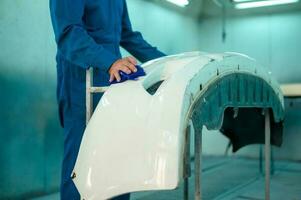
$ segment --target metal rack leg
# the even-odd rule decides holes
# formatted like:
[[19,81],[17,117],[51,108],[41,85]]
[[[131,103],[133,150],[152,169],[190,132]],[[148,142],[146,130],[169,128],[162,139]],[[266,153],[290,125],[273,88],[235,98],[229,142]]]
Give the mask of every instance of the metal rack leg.
[[[263,147],[261,144],[259,147],[259,170],[260,174],[264,174],[263,171]],[[273,153],[273,149],[271,145],[271,175],[274,175],[275,171],[275,161]]]
[[92,115],[93,111],[93,95],[91,91],[91,90],[93,83],[93,68],[88,68],[90,69],[86,70],[86,123],[87,125]]
[[184,198],[182,199],[187,200],[189,199],[189,180],[190,179],[186,178],[184,180]]
[[271,145],[270,140],[271,136],[270,121],[270,116],[269,111],[270,110],[266,109],[265,114],[265,198],[266,200],[270,200],[270,176],[271,168],[270,170],[271,149]]
[[198,132],[199,131],[195,131],[195,200],[201,200],[202,196],[201,187],[201,174],[202,170],[201,166],[202,156],[202,131]]
[[185,137],[185,141],[184,158],[184,173],[183,171],[184,177],[184,200],[188,200],[189,198],[189,178],[191,174],[190,161],[190,140],[191,130],[191,126],[189,125],[186,130]]

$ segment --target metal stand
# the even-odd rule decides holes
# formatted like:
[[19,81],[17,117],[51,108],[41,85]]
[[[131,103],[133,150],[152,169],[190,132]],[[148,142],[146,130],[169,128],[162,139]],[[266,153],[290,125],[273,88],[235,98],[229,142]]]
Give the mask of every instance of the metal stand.
[[198,132],[195,132],[195,200],[201,200],[202,198],[201,184],[202,185],[201,179],[202,167],[201,169],[202,159],[202,131]]
[[[87,125],[92,116],[93,112],[93,94],[100,93],[104,93],[107,89],[109,87],[94,87],[93,84],[93,68],[91,67],[87,70],[86,71],[86,123]],[[80,198],[83,200],[85,199]]]
[[[262,174],[264,174],[263,169],[263,145],[260,145],[259,150],[259,172]],[[275,161],[273,153],[273,149],[271,146],[271,175],[273,175],[275,171]]]
[[186,129],[185,136],[184,156],[183,179],[184,177],[184,194],[183,198],[184,200],[188,200],[189,198],[189,178],[191,175],[190,157],[190,142],[191,128],[192,128],[190,124]]
[[[198,132],[194,132],[195,139],[194,137],[195,149],[195,156],[194,154],[195,160],[194,158],[195,166],[195,172],[194,170],[195,176],[195,188],[194,199],[196,200],[200,200],[202,199],[201,182],[202,184],[201,180],[202,166],[201,168],[202,160],[202,131]],[[184,192],[183,197],[184,200],[188,200],[189,198],[189,178],[191,174],[190,157],[190,141],[191,131],[193,127],[193,125],[191,121],[190,120],[190,125],[187,127],[185,137],[184,158],[184,177],[183,175],[184,181]]]
[[[271,138],[270,117],[269,109],[265,109],[264,115],[265,115],[265,153],[265,200],[270,200],[270,186],[271,164],[271,141],[270,143]],[[202,200],[202,192],[201,188],[202,184],[201,179],[202,167],[202,130],[199,132],[195,132],[195,140],[194,138],[195,146],[195,187],[194,200]],[[184,200],[189,200],[189,178],[191,173],[190,168],[190,144],[191,124],[187,127],[185,136],[184,159]],[[262,169],[262,148],[260,148],[260,172]],[[273,165],[273,159],[272,162]]]
[[86,69],[86,123],[87,125],[92,116],[93,112],[93,94],[100,93],[104,93],[107,89],[109,87],[94,87],[93,84],[93,68],[90,67],[87,71]]
[[[269,109],[265,109],[265,113],[264,111],[265,117],[265,152],[264,150],[265,156],[265,199],[268,200],[270,199],[270,178],[271,174],[274,174],[274,160],[271,148],[271,141],[270,143],[271,137],[270,118],[270,116]],[[260,173],[263,173],[263,150],[262,146],[260,146],[259,151],[259,167]]]
[[270,144],[271,137],[270,120],[270,118],[269,109],[266,109],[265,112],[265,200],[270,200],[270,176],[271,168],[270,164],[271,154],[271,142]]
[[93,70],[94,69],[90,68],[86,71],[86,123],[87,125],[93,113],[93,96],[91,92],[91,88],[93,84]]

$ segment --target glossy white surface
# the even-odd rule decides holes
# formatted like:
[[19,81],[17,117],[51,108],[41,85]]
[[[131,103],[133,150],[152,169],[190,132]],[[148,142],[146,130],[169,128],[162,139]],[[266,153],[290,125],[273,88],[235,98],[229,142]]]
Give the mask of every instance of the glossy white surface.
[[[236,71],[255,74],[269,81],[270,77],[266,70],[256,65],[254,60],[242,55],[233,53],[217,54],[209,54],[198,52],[193,52],[161,58],[141,65],[148,74],[136,81],[128,81],[124,83],[110,86],[99,103],[85,131],[77,161],[74,170],[76,176],[74,182],[84,200],[94,200],[107,199],[125,193],[136,191],[173,189],[177,187],[182,175],[184,135],[183,134],[187,125],[187,118],[189,109],[193,102],[193,98],[200,92],[199,87],[201,83],[205,89],[213,80],[225,74],[232,73]],[[208,63],[213,61],[218,63],[229,57],[235,58],[233,62],[221,67],[208,67]],[[154,95],[149,94],[146,89],[160,80],[165,80]],[[279,90],[278,85],[271,80],[275,90]],[[244,63],[241,68],[237,69],[238,63]],[[219,76],[215,75],[218,69]]]

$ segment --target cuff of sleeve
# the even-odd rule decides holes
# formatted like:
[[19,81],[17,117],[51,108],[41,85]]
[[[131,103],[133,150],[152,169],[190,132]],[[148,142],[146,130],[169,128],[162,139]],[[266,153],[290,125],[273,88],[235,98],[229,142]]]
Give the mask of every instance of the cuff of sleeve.
[[110,67],[111,67],[113,63],[119,59],[120,58],[107,51],[102,51],[101,53],[96,55],[94,59],[92,61],[92,67],[94,67],[104,71],[108,71]]

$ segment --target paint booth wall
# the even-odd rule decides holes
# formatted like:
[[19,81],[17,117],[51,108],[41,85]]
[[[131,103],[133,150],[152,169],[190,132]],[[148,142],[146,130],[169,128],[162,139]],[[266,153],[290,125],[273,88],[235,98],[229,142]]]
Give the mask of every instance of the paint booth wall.
[[52,32],[50,25],[47,1],[43,1],[1,0],[0,5],[0,104],[0,175],[1,179],[0,184],[0,199],[25,199],[31,196],[53,191],[57,189],[59,179],[63,138],[62,131],[59,127],[56,107],[55,88],[56,83],[54,55],[55,51]]
[[[157,45],[168,53],[176,53],[195,50],[209,52],[237,52],[242,53],[254,58],[265,67],[269,69],[274,77],[281,83],[301,83],[301,66],[300,62],[301,42],[301,10],[297,11],[277,14],[245,15],[234,17],[229,17],[226,21],[226,32],[227,36],[225,41],[222,40],[222,21],[221,17],[208,17],[200,19],[193,19],[189,17],[184,17],[172,11],[144,1],[134,0],[129,5],[134,26],[139,30],[143,31],[145,37],[156,43]],[[284,130],[284,140],[282,148],[274,148],[274,154],[277,158],[301,160],[301,148],[298,143],[301,139],[301,106],[300,101],[287,108],[285,125]],[[205,129],[203,136],[204,153],[212,155],[223,155],[229,140],[217,131],[208,131]],[[237,155],[256,157],[258,156],[258,145],[251,145],[240,150]],[[137,10],[145,10],[145,12],[133,12]],[[287,106],[291,102],[286,102]]]
[[[59,189],[60,167],[62,157],[63,133],[58,122],[55,92],[56,83],[55,56],[55,45],[49,16],[48,1],[23,0],[1,0],[0,5],[0,142],[1,149],[0,156],[0,199],[23,198],[53,191]],[[272,70],[275,75],[281,82],[288,81],[300,81],[300,69],[298,55],[300,48],[301,40],[300,36],[301,32],[301,13],[295,13],[255,17],[246,17],[228,20],[228,38],[225,44],[221,42],[221,32],[220,19],[212,18],[200,21],[161,7],[148,1],[136,0],[128,0],[129,8],[134,28],[142,31],[146,39],[164,51],[169,54],[198,50],[214,52],[235,51],[245,53],[257,59]],[[300,138],[299,115],[294,111],[293,123],[294,127],[289,129],[292,134],[286,139],[294,145],[286,145],[279,155],[283,158],[290,159],[301,159],[299,154],[300,148],[296,143]],[[224,137],[216,132],[204,132],[204,153],[221,155],[224,151],[227,141]],[[242,155],[254,155],[252,148],[246,148]]]

